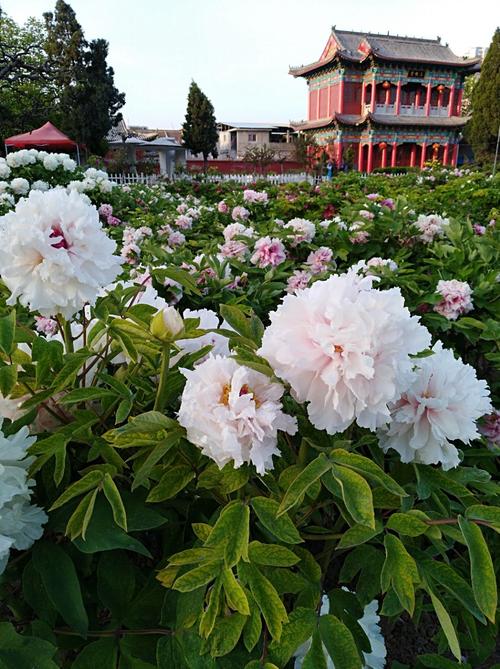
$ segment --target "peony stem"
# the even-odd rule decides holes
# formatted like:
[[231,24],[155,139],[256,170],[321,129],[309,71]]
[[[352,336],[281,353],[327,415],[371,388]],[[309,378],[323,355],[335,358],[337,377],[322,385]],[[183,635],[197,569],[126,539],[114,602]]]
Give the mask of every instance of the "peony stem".
[[167,381],[170,361],[170,343],[166,343],[163,347],[161,358],[161,365],[160,376],[154,406],[154,411],[161,411],[164,409],[166,402]]
[[72,335],[70,322],[63,317],[59,315],[58,320],[61,327],[66,349],[66,353],[70,353],[74,352],[73,340]]

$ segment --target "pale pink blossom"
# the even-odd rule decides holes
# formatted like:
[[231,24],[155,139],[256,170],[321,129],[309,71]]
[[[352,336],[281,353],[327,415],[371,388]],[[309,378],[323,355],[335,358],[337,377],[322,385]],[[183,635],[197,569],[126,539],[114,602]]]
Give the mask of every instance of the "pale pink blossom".
[[436,292],[440,294],[443,299],[434,306],[435,311],[450,320],[455,320],[461,315],[469,312],[474,308],[472,300],[472,290],[468,283],[453,279],[448,281],[440,280],[437,285]]
[[263,191],[257,191],[249,189],[245,189],[243,195],[244,201],[252,204],[255,203],[268,203],[268,196],[267,192]]
[[235,206],[232,211],[232,219],[235,221],[242,220],[246,220],[249,218],[250,212],[245,207],[239,206]]
[[373,213],[367,210],[360,210],[359,213],[360,216],[368,220],[373,220],[375,216]]
[[420,215],[414,225],[420,232],[419,239],[425,243],[430,243],[437,237],[442,237],[446,228],[449,224],[449,220],[441,217],[435,214],[428,215]]
[[236,240],[230,240],[219,246],[219,250],[221,254],[224,258],[232,258],[243,259],[249,251],[248,246],[244,242]]
[[371,193],[366,196],[368,200],[375,200],[379,198],[381,196],[377,193]]
[[107,218],[113,214],[113,209],[112,205],[108,204],[103,204],[98,208],[99,213],[102,217]]
[[182,229],[190,229],[192,226],[193,221],[192,218],[186,215],[181,215],[176,218],[175,223],[176,226]]
[[270,324],[265,330],[259,354],[269,362],[277,375],[289,383],[298,402],[308,402],[308,415],[314,426],[331,434],[343,431],[355,420],[360,426],[375,430],[390,419],[388,403],[397,400],[408,385],[414,364],[410,356],[426,348],[430,343],[430,334],[406,308],[399,288],[376,290],[372,288],[373,277],[361,278],[351,272],[315,283],[294,295],[286,295],[278,309],[270,314]]
[[238,236],[252,237],[254,232],[253,229],[245,226],[241,223],[233,223],[226,226],[223,231],[223,235],[226,242],[231,240]]
[[310,268],[310,272],[313,274],[318,274],[327,270],[332,259],[333,255],[332,250],[327,247],[320,247],[315,251],[311,252],[308,257],[306,263]]
[[367,243],[370,237],[370,235],[367,231],[359,230],[353,233],[349,238],[352,243],[357,244],[362,244]]
[[417,462],[425,464],[441,464],[444,471],[457,466],[460,461],[457,449],[451,442],[459,440],[467,444],[480,436],[476,423],[479,418],[491,410],[488,387],[484,380],[478,380],[474,368],[455,358],[451,350],[443,349],[440,341],[433,346],[433,355],[416,360],[416,368],[412,382],[397,401],[390,404],[391,424],[379,432],[379,443],[385,453],[392,448],[400,454],[402,462]]
[[35,316],[35,324],[36,330],[40,333],[51,336],[57,332],[58,325],[56,320],[46,317]]
[[494,410],[491,414],[487,415],[479,427],[479,432],[486,437],[490,445],[500,447],[500,410]]
[[229,209],[229,208],[225,201],[223,200],[218,203],[217,208],[219,213],[224,213],[222,214],[228,213]]
[[172,231],[168,238],[168,243],[172,246],[179,246],[185,243],[186,239],[185,235],[182,233],[178,231]]
[[177,206],[176,210],[180,215],[185,214],[188,208],[188,206],[184,203],[182,203]]
[[305,271],[297,270],[288,278],[286,291],[289,293],[295,293],[307,287],[311,278],[311,274]]
[[296,245],[302,242],[311,242],[316,233],[316,229],[314,223],[306,219],[294,218],[284,225],[284,229],[290,229],[295,233],[292,237],[292,245]]
[[474,224],[473,226],[473,230],[475,234],[481,236],[485,234],[486,232],[486,227],[479,224]]
[[270,266],[274,267],[280,264],[286,260],[286,253],[284,245],[279,239],[267,236],[256,241],[254,248],[254,252],[251,258],[251,262],[261,268],[264,268]]
[[272,456],[280,454],[277,443],[279,429],[293,435],[297,429],[296,418],[283,413],[281,399],[285,388],[280,384],[271,382],[267,376],[238,364],[235,360],[211,355],[206,361],[196,366],[194,370],[182,370],[187,380],[182,396],[178,418],[180,425],[186,429],[187,439],[198,447],[221,468],[232,461],[237,469],[245,463],[254,465],[258,473],[262,474],[273,468]]
[[121,226],[122,222],[118,217],[111,215],[107,217],[107,224],[112,227],[116,227]]

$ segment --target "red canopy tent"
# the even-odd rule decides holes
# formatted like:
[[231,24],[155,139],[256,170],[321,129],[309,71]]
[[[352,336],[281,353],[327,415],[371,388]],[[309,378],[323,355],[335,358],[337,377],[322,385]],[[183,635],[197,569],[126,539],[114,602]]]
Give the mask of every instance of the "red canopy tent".
[[32,131],[10,137],[5,140],[6,152],[10,146],[21,149],[30,148],[47,148],[63,150],[74,149],[77,153],[79,159],[79,148],[77,143],[72,140],[58,129],[52,123],[48,122],[41,127]]

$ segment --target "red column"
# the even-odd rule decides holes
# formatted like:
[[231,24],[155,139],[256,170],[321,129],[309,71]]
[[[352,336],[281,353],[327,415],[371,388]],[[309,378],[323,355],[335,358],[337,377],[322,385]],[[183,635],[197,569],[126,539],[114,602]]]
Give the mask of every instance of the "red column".
[[366,96],[366,86],[364,81],[362,82],[361,97],[361,115],[364,115],[365,111],[364,109],[366,102],[365,104]]
[[343,149],[342,142],[340,139],[337,144],[337,165],[339,169],[342,164],[342,159]]
[[421,100],[421,91],[418,87],[415,93],[415,106],[416,108],[420,106]]
[[444,145],[443,158],[442,164],[444,165],[446,165],[448,164],[449,154],[449,144],[448,142]]
[[311,115],[311,90],[309,89],[308,99],[307,110],[307,116],[308,120],[312,120]]
[[381,149],[381,167],[383,168],[387,167],[387,145],[388,144],[384,143],[385,144]]
[[462,110],[463,89],[460,89],[458,92],[457,106],[456,113],[457,116],[461,116]]
[[343,114],[344,108],[344,79],[343,75],[341,75],[339,89],[339,112]]
[[360,139],[358,150],[358,170],[359,172],[363,172],[364,167],[363,154],[363,146],[361,141]]
[[373,167],[373,143],[371,140],[368,145],[368,153],[367,168],[367,172],[371,174]]
[[317,91],[316,113],[316,119],[320,119],[320,88],[318,88]]
[[414,143],[411,147],[410,156],[410,167],[415,167],[416,161],[416,146]]
[[395,115],[399,115],[400,113],[401,99],[401,81],[398,81],[397,86],[396,92],[395,107]]
[[422,145],[421,158],[420,163],[420,167],[423,168],[425,163],[427,145],[425,141],[423,141]]
[[425,107],[425,116],[429,116],[430,112],[431,98],[431,93],[432,89],[430,81],[427,85],[427,89]]
[[393,142],[392,146],[391,163],[391,167],[395,167],[396,166],[397,158],[397,142]]
[[442,91],[438,91],[438,99],[437,104],[438,108],[441,108],[442,106],[442,99],[443,93]]
[[457,143],[453,146],[452,159],[451,163],[455,168],[457,165],[458,153],[459,147],[458,143]]
[[453,84],[450,88],[449,98],[448,105],[448,117],[450,117],[454,115],[453,113],[454,109],[453,110],[454,105],[455,93],[455,87]]
[[328,86],[327,89],[327,117],[330,118],[331,116],[331,86]]
[[386,106],[389,105],[390,101],[390,97],[391,89],[390,87],[386,89],[385,94],[385,101],[384,101]]
[[375,78],[372,82],[372,88],[371,107],[371,112],[375,112],[376,108],[376,83]]

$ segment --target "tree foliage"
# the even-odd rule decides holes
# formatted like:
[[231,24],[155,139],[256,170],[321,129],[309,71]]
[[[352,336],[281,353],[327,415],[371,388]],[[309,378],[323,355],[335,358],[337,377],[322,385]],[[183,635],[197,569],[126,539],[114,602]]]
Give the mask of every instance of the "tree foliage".
[[482,162],[492,161],[500,125],[500,28],[496,28],[492,42],[482,65],[480,78],[473,90],[471,98],[472,117],[469,130],[469,134],[476,158]]
[[196,83],[192,81],[189,91],[186,115],[182,128],[182,135],[184,146],[194,154],[202,153],[206,169],[207,160],[210,153],[215,159],[218,155],[217,148],[218,134],[213,105]]

